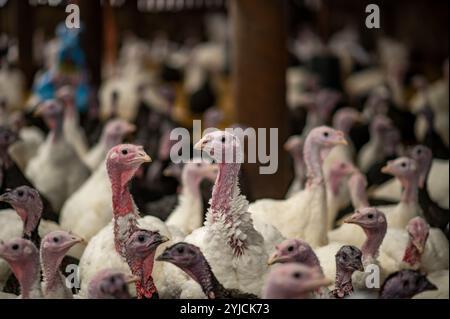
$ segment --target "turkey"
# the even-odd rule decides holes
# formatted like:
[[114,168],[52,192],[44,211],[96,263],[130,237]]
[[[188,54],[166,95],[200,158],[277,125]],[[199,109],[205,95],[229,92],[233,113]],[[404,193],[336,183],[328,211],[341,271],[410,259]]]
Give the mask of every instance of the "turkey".
[[40,278],[39,252],[35,245],[30,240],[19,238],[9,240],[6,242],[0,241],[0,257],[6,260],[20,283],[20,294],[19,298],[26,299],[39,299],[43,297],[41,289]]
[[[0,192],[2,193],[9,189],[13,189],[20,186],[26,185],[32,187],[34,187],[30,181],[26,178],[19,167],[9,155],[8,149],[16,142],[18,141],[18,137],[16,133],[5,127],[0,126]],[[44,206],[43,217],[54,221],[58,221],[58,215],[56,214],[47,198],[41,194],[41,198]],[[0,203],[0,209],[9,208],[9,205],[4,203]]]
[[[393,161],[389,161],[387,165],[383,169],[383,171],[396,176],[404,187],[401,201],[396,205],[384,206],[376,207],[385,213],[389,228],[398,228],[402,229],[406,226],[410,219],[422,214],[420,207],[417,200],[417,187],[419,175],[417,164],[415,160],[405,157],[401,157]],[[328,233],[328,239],[333,242],[339,242],[356,245],[362,242],[364,237],[362,232],[352,225],[346,225],[344,224]]]
[[[40,247],[41,237],[49,232],[60,228],[57,224],[51,221],[41,220],[43,212],[43,204],[39,194],[36,190],[28,186],[21,186],[0,195],[0,202],[6,202],[14,208],[11,209],[0,210],[0,240],[8,240],[8,239],[22,236],[23,238],[31,240],[36,247]],[[5,262],[0,259],[0,287],[5,287],[5,291],[18,293],[19,285],[16,278],[10,274],[9,268]],[[67,258],[71,263],[74,263],[73,259]]]
[[307,177],[306,188],[289,199],[283,200],[264,199],[256,201],[249,206],[252,218],[256,221],[260,221],[275,226],[286,238],[301,238],[307,241],[313,248],[327,244],[327,217],[326,188],[322,169],[321,150],[331,148],[337,145],[347,143],[342,132],[333,129],[325,126],[321,126],[311,130],[305,141],[304,150],[304,158],[307,169]]
[[94,276],[89,284],[88,291],[87,299],[132,299],[128,288],[128,284],[135,282],[137,278],[133,276],[129,276],[122,272],[111,269],[103,269]]
[[379,299],[409,299],[418,294],[422,292],[432,290],[437,290],[436,286],[429,281],[426,276],[422,274],[418,271],[412,270],[401,270],[390,275],[385,281],[382,286],[380,290]]
[[286,263],[273,268],[268,275],[263,289],[262,296],[263,299],[307,299],[315,297],[312,293],[321,287],[329,285],[331,281],[324,277],[317,268],[311,268],[301,264],[295,263]]
[[449,210],[441,207],[431,197],[429,193],[429,187],[428,178],[433,160],[431,150],[425,146],[421,145],[416,145],[410,152],[410,156],[417,161],[420,171],[418,196],[419,202],[425,217],[431,226],[443,229],[445,228],[449,221]]
[[66,279],[62,274],[59,269],[63,259],[68,250],[74,245],[83,241],[83,239],[75,235],[70,234],[64,231],[57,230],[49,233],[42,240],[40,250],[40,257],[43,276],[42,291],[44,298],[49,299],[72,299],[73,297],[71,289],[66,285]]
[[[241,162],[243,158],[242,149],[238,138],[230,133],[221,131],[215,131],[204,136],[194,147],[207,153],[219,166],[219,172],[214,186],[209,208],[204,226],[194,231],[183,240],[198,247],[199,247],[211,266],[212,270],[221,284],[230,289],[238,289],[244,292],[259,295],[267,269],[268,250],[284,239],[275,228],[263,224],[259,225],[265,232],[270,241],[266,239],[257,231],[247,210],[248,204],[246,199],[240,192],[238,181],[238,176]],[[181,298],[205,298],[199,285],[192,279],[182,285]]]
[[[81,289],[79,293],[82,297],[86,296],[88,285],[92,277],[96,274],[98,270],[107,267],[123,271],[128,274],[130,271],[125,259],[126,257],[125,242],[138,227],[152,231],[159,231],[161,235],[171,238],[171,233],[164,223],[160,220],[152,216],[147,216],[143,218],[139,218],[139,213],[135,205],[131,194],[128,189],[130,181],[143,163],[151,161],[150,157],[145,153],[142,147],[129,144],[121,144],[112,148],[108,153],[106,162],[107,172],[110,179],[112,192],[112,203],[113,220],[96,234],[90,241],[86,247],[80,260],[80,267]],[[153,270],[153,277],[158,288],[161,297],[172,294],[164,290],[165,286],[165,277],[163,273],[163,265],[160,263],[155,263]],[[157,249],[163,249],[164,244]]]
[[[287,263],[294,262],[303,264],[309,267],[313,267],[318,269],[322,274],[323,271],[318,258],[314,251],[308,243],[300,239],[287,239],[275,247],[275,252],[270,256],[268,261],[268,265],[272,265],[278,263]],[[315,291],[314,290],[314,295],[319,298],[327,298],[329,294],[329,290],[325,287],[322,287]]]
[[56,91],[56,96],[63,104],[65,108],[63,112],[64,113],[63,130],[66,141],[73,147],[77,154],[79,158],[83,158],[86,154],[88,150],[88,145],[86,136],[83,129],[80,125],[79,121],[79,116],[77,107],[75,103],[75,93],[73,88],[69,86],[63,86]]
[[125,136],[135,131],[135,126],[127,121],[120,119],[112,119],[107,122],[104,128],[101,136],[99,142],[95,145],[87,152],[83,158],[83,160],[88,167],[89,167],[91,171],[95,171],[101,164],[104,160],[108,151],[114,146],[122,142]]
[[202,226],[203,222],[203,203],[200,191],[200,184],[203,179],[207,179],[213,182],[216,178],[218,169],[217,165],[211,164],[206,162],[202,162],[198,160],[194,160],[184,165],[181,178],[182,182],[182,188],[181,193],[179,196],[179,204],[166,220],[166,224],[169,226],[174,226],[186,234],[189,234],[196,229]]
[[449,268],[449,249],[448,241],[443,233],[440,229],[430,228],[424,219],[420,217],[416,217],[410,220],[405,230],[401,229],[389,229],[386,235],[384,243],[380,248],[380,262],[386,270],[390,273],[394,272],[403,268],[421,269],[429,273]]
[[162,236],[157,232],[140,229],[132,233],[125,243],[125,258],[131,270],[132,274],[138,278],[136,282],[136,291],[138,299],[158,299],[159,297],[157,289],[153,281],[152,274],[156,249],[163,243],[169,241],[169,238]]
[[71,145],[67,141],[63,129],[63,111],[61,103],[55,100],[48,100],[40,105],[37,110],[38,114],[42,114],[47,124],[51,130],[44,143],[39,149],[37,156],[30,160],[26,170],[26,175],[34,184],[37,189],[48,198],[56,211],[60,210],[64,202],[73,192],[77,190],[88,177],[90,173]]
[[370,138],[369,142],[362,147],[358,154],[357,161],[358,166],[362,172],[367,173],[372,165],[384,161],[386,154],[387,150],[385,149],[387,144],[386,134],[392,127],[392,121],[387,117],[383,115],[376,115],[373,120],[370,124]]
[[[449,209],[449,161],[447,160],[437,159],[433,158],[431,164],[426,180],[427,182],[427,190],[431,199],[436,202],[439,206],[445,209]],[[395,200],[396,201],[400,200],[402,192],[402,187],[399,181],[395,178],[385,182],[374,189],[370,190],[369,194],[370,198],[379,199]],[[414,148],[411,152],[411,157],[417,159],[415,154]],[[420,154],[416,155],[420,157]]]
[[341,247],[335,256],[336,264],[336,273],[335,288],[329,294],[335,298],[342,298],[353,293],[352,276],[355,271],[364,271],[364,267],[362,263],[362,252],[357,248],[353,246],[346,245]]
[[332,229],[335,223],[336,217],[339,211],[347,206],[350,202],[349,188],[347,186],[348,179],[354,171],[356,169],[350,161],[343,161],[337,158],[328,168],[328,175],[326,175],[326,186],[327,214],[328,230]]
[[364,122],[362,114],[355,109],[348,107],[343,107],[336,111],[335,115],[333,117],[333,128],[334,128],[344,133],[347,141],[350,145],[338,145],[331,149],[327,155],[324,159],[323,166],[324,175],[327,176],[329,172],[330,166],[337,160],[348,163],[354,163],[355,151],[354,146],[353,146],[349,137],[350,131],[355,124]]
[[225,288],[217,279],[211,269],[211,267],[199,248],[191,244],[180,242],[165,249],[165,250],[161,255],[157,257],[157,260],[162,261],[169,262],[177,266],[185,272],[200,285],[204,294],[210,299],[250,299],[257,298],[255,295],[244,293],[238,290]]
[[286,141],[284,145],[284,149],[291,155],[293,161],[294,171],[294,178],[290,185],[287,193],[285,198],[290,198],[299,191],[303,190],[306,179],[306,167],[304,161],[303,150],[304,142],[303,138],[299,135],[293,135]]

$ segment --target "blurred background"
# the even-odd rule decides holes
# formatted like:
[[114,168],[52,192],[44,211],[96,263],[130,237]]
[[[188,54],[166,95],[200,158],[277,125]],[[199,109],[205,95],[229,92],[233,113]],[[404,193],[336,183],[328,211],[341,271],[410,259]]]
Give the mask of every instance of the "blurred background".
[[[0,0],[0,95],[3,121],[17,110],[24,116],[20,125],[38,127],[44,134],[48,129],[41,120],[30,115],[42,100],[53,97],[56,89],[66,83],[75,87],[75,102],[81,129],[86,136],[88,147],[99,141],[104,124],[111,118],[120,117],[136,124],[138,128],[130,142],[143,144],[150,155],[156,160],[144,174],[148,178],[140,185],[134,185],[138,204],[143,206],[177,190],[177,182],[170,178],[159,185],[156,180],[165,178],[161,172],[169,165],[167,133],[174,127],[192,128],[192,119],[203,119],[202,126],[223,127],[232,126],[279,129],[278,172],[273,175],[260,175],[256,164],[244,165],[243,190],[251,200],[263,197],[283,198],[292,178],[294,169],[288,154],[282,147],[288,136],[302,133],[307,125],[307,118],[321,91],[336,92],[340,97],[334,101],[332,94],[321,96],[330,106],[320,111],[320,123],[331,123],[332,115],[341,107],[349,105],[362,110],[369,96],[381,86],[388,90],[391,103],[399,111],[414,115],[417,90],[411,83],[415,75],[422,75],[430,84],[448,77],[448,1],[399,0],[395,1],[378,0],[381,29],[365,28],[366,6],[373,1],[325,0],[83,0],[76,1],[47,0]],[[61,25],[69,14],[64,10],[70,3],[79,5],[82,29],[70,32]],[[415,123],[407,121],[401,129],[403,144],[408,145],[418,141],[412,132]],[[435,108],[448,115],[448,88]],[[368,139],[368,123],[355,145],[358,150]],[[448,145],[448,120],[439,126]]]

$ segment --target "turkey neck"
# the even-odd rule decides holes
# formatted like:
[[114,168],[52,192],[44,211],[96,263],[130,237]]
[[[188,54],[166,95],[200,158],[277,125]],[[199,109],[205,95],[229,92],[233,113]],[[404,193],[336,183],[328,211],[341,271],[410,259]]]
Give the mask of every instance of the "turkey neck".
[[134,206],[132,197],[129,191],[129,179],[126,173],[121,174],[108,167],[108,174],[111,180],[113,213],[114,231],[114,238],[116,251],[123,257],[125,257],[125,250],[124,243],[133,232],[137,230],[137,215],[134,211]]
[[337,267],[335,285],[335,289],[332,293],[335,297],[339,298],[343,298],[344,296],[349,295],[353,292],[352,277],[353,271],[342,268],[338,263]]
[[320,153],[320,147],[314,142],[307,138],[305,142],[304,149],[304,161],[306,165],[307,171],[307,186],[309,187],[314,184],[318,185],[323,184],[322,160]]
[[232,203],[234,196],[234,192],[238,185],[238,176],[240,168],[240,163],[220,163],[218,175],[214,186],[212,191],[211,206],[211,210],[214,220],[221,215],[229,213]]
[[16,277],[20,284],[21,290],[21,295],[23,299],[28,299],[32,297],[32,294],[36,294],[40,295],[40,272],[39,259],[37,255],[29,261],[24,264],[16,264],[12,263],[11,267]]
[[[42,210],[42,203],[40,207],[36,207],[37,212],[28,212],[25,208],[19,207],[14,207],[17,213],[23,221],[23,238],[32,240],[36,247],[40,247],[40,237],[38,231],[39,226],[41,218]],[[30,216],[36,216],[36,218],[30,218]],[[35,242],[36,238],[39,242]]]
[[158,293],[152,277],[152,272],[154,264],[154,260],[155,252],[153,252],[146,257],[142,259],[135,256],[127,256],[127,261],[131,270],[132,274],[140,278],[136,283],[136,291],[138,299],[149,299],[153,298],[158,295]]
[[408,264],[409,265],[413,268],[419,268],[421,260],[421,254],[415,245],[413,244],[411,239],[410,239],[406,248],[405,251],[402,261]]
[[50,119],[47,121],[48,125],[51,129],[50,133],[49,134],[50,139],[54,142],[58,142],[61,138],[63,135],[63,116],[62,114],[58,114],[55,118]]
[[403,179],[399,179],[401,183],[404,188],[402,193],[401,202],[407,204],[409,204],[414,203],[418,201],[418,182],[416,177],[412,177],[414,178]]
[[[192,267],[187,269],[182,269],[190,276],[201,286],[202,290],[209,299],[219,298],[226,293],[226,289],[222,285],[217,279],[212,270],[209,264],[203,256],[200,263]],[[212,292],[213,296],[210,296]]]
[[350,196],[352,205],[354,209],[358,209],[366,207],[369,207],[369,203],[365,189],[365,188],[366,187],[357,185],[353,187],[350,187]]
[[64,282],[63,276],[59,270],[59,268],[64,257],[64,254],[56,256],[53,255],[45,249],[41,249],[41,264],[43,276],[43,285],[44,293],[47,293],[51,291],[58,291],[61,287],[63,291],[66,289]]
[[379,247],[381,246],[387,230],[387,225],[385,222],[382,226],[375,228],[368,228],[370,229],[363,228],[364,232],[365,232],[367,237],[361,249],[363,256],[363,262],[370,261],[370,259],[376,259],[378,256]]

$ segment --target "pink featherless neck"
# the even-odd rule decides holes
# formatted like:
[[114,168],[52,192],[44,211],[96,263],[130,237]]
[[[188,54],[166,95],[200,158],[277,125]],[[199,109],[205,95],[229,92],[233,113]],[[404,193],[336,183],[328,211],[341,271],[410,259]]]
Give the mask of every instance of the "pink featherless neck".
[[212,191],[211,206],[211,211],[214,219],[222,214],[227,214],[231,206],[235,189],[238,185],[238,178],[240,167],[240,163],[220,163],[219,166],[218,176],[217,177]]
[[324,183],[322,168],[323,159],[321,155],[321,148],[312,138],[310,133],[305,141],[304,150],[304,161],[306,165],[307,171],[307,188],[313,185],[322,184]]
[[109,177],[111,182],[114,230],[114,238],[116,251],[122,256],[125,257],[125,248],[124,243],[128,238],[137,228],[137,221],[138,215],[134,210],[134,204],[131,193],[130,195],[128,184],[136,171],[132,170],[122,171],[111,165],[109,161],[106,163]]
[[30,295],[33,289],[37,285],[39,285],[40,279],[40,274],[39,257],[37,251],[35,255],[26,262],[17,264],[15,263],[11,263],[11,268],[13,272],[20,284],[21,290],[21,295],[23,299],[28,299],[31,297]]
[[363,257],[363,262],[369,261],[378,257],[379,248],[381,245],[386,234],[387,228],[387,223],[384,223],[378,227],[374,228],[368,228],[370,229],[363,228],[364,231],[367,237],[366,240],[361,248],[361,250]]
[[139,279],[136,283],[136,291],[138,299],[149,299],[153,298],[157,296],[158,292],[153,280],[152,273],[154,264],[154,260],[155,252],[151,252],[147,257],[143,259],[139,259],[135,257],[131,256],[127,257],[130,267],[132,274],[138,277]]

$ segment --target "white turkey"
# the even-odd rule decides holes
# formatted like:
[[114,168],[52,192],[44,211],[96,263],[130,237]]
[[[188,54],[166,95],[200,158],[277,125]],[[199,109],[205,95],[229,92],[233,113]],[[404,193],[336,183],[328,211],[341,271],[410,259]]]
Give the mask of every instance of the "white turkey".
[[67,142],[63,129],[63,107],[60,102],[53,100],[48,100],[40,105],[37,112],[43,115],[45,120],[51,131],[48,135],[45,142],[40,147],[36,156],[30,160],[25,173],[39,191],[49,199],[54,209],[58,212],[67,198],[80,187],[90,174],[89,170],[78,156],[71,144]]
[[305,141],[304,150],[304,158],[307,169],[307,177],[306,188],[292,197],[285,200],[262,199],[252,203],[249,207],[252,217],[256,221],[260,221],[275,226],[286,238],[301,238],[307,241],[313,248],[327,244],[327,215],[326,192],[325,181],[322,170],[321,150],[328,148],[332,148],[336,145],[347,143],[342,132],[333,129],[325,126],[312,129]]

